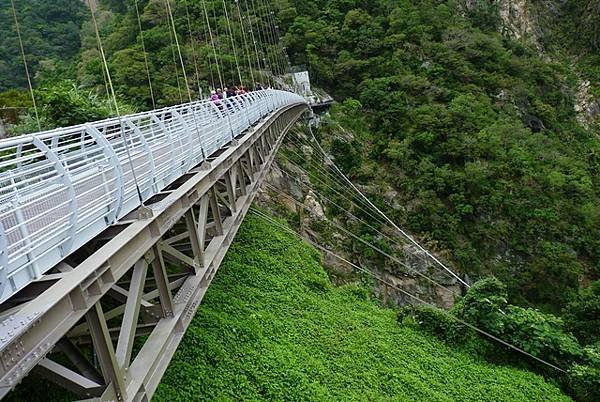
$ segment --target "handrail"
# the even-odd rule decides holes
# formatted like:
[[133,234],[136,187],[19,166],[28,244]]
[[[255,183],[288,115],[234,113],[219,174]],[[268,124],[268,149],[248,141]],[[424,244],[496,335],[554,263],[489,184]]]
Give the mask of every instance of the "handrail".
[[89,123],[46,131],[0,141],[0,228],[0,293],[0,302],[5,300],[140,205],[137,184],[145,202],[229,141],[274,110],[287,105],[305,102],[303,98],[293,93],[274,90],[265,90],[223,100],[219,107],[211,101],[201,101]]

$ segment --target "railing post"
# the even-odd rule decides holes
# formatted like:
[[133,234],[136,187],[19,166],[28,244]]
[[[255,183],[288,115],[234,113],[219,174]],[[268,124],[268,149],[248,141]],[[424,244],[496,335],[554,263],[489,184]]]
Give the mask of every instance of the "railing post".
[[4,229],[2,223],[0,223],[0,296],[2,295],[7,284],[8,276],[8,243]]
[[123,174],[122,167],[119,161],[119,159],[111,144],[98,129],[90,124],[86,124],[85,127],[86,132],[103,148],[107,155],[115,176],[115,183],[116,195],[114,204],[110,209],[108,216],[106,218],[108,224],[113,224],[117,220],[123,204]]
[[[242,107],[244,107],[245,112],[248,123],[248,129],[252,124],[249,115],[248,108],[249,110],[250,104],[250,97],[248,93],[241,95],[242,103],[243,103]],[[245,103],[245,107],[244,105]]]
[[[160,128],[163,132],[166,137],[170,147],[170,151],[171,167],[173,167],[173,162],[175,159],[175,149],[174,142],[172,136],[172,135],[169,129],[167,129],[166,124],[153,113],[150,116],[152,121],[156,123]],[[174,170],[170,169],[171,173]]]
[[61,180],[67,191],[67,197],[70,198],[70,207],[69,228],[66,236],[66,240],[60,247],[63,257],[67,255],[71,249],[75,237],[78,218],[78,206],[76,193],[69,173],[56,154],[48,148],[48,146],[37,137],[33,137],[32,144],[38,148],[43,153],[44,153],[47,159],[54,163],[57,172]]
[[185,165],[187,170],[192,164],[194,147],[193,146],[193,139],[192,130],[188,126],[185,120],[181,114],[178,111],[174,110],[172,112],[173,116],[179,120],[187,134],[189,143],[187,161]]
[[232,125],[231,118],[230,106],[232,102],[232,101],[227,98],[226,98],[221,101],[225,104],[225,111],[228,121],[229,127],[231,134],[231,139],[232,141],[235,137],[235,136]]
[[150,167],[150,171],[148,175],[150,178],[150,184],[146,190],[151,195],[158,191],[154,189],[155,179],[155,163],[152,151],[144,136],[139,128],[128,118],[124,116],[123,120],[128,127],[135,132],[135,133],[139,138],[142,145],[146,153],[146,156],[149,162]]

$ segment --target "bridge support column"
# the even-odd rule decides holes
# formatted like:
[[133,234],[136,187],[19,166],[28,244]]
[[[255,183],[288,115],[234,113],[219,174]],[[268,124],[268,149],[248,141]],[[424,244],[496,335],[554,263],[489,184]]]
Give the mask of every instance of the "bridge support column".
[[97,302],[86,314],[86,319],[90,328],[90,333],[93,341],[94,349],[98,357],[102,373],[108,385],[113,387],[117,400],[121,401],[127,399],[127,395],[124,380],[123,374],[118,364],[105,318],[100,302]]
[[161,304],[163,317],[167,318],[173,316],[173,301],[171,292],[168,281],[165,264],[161,250],[158,245],[153,245],[154,260],[152,263],[153,272],[157,290],[158,290],[160,302]]
[[147,272],[148,265],[143,258],[134,265],[123,317],[123,323],[119,335],[116,352],[116,358],[119,367],[124,368],[128,367],[130,362],[133,345],[136,333],[137,325]]

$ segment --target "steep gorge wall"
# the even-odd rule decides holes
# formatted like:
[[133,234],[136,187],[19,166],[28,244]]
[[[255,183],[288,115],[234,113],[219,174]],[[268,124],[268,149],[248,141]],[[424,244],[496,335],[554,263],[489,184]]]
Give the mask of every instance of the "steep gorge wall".
[[[396,307],[414,304],[414,300],[404,292],[408,292],[442,308],[449,309],[454,305],[456,297],[462,294],[463,290],[457,280],[432,263],[426,253],[409,243],[389,225],[383,225],[380,233],[370,240],[386,250],[387,256],[370,248],[346,233],[368,223],[358,221],[354,209],[345,213],[331,203],[331,194],[324,195],[323,183],[329,180],[326,175],[320,174],[315,178],[315,171],[309,167],[305,170],[289,160],[288,153],[302,157],[308,166],[322,163],[314,149],[306,145],[299,146],[297,140],[284,143],[280,156],[274,164],[257,198],[258,205],[276,215],[287,219],[305,239],[323,246],[344,259],[374,272],[388,284],[372,281],[372,291],[384,305]],[[365,277],[349,264],[330,253],[322,252],[323,262],[333,283],[339,285],[354,283],[364,283]],[[384,198],[392,205],[400,209],[398,193],[389,186]],[[340,136],[352,136],[351,131],[340,126]],[[377,188],[360,188],[367,194],[377,192]],[[302,136],[307,141],[305,134],[295,133],[289,136]],[[389,248],[380,245],[379,241],[385,241]],[[330,181],[325,185],[335,187],[334,182]],[[429,277],[439,285],[425,279]],[[346,197],[352,197],[351,193],[346,193]]]
[[579,81],[576,89],[575,102],[575,111],[578,116],[578,122],[587,129],[600,118],[600,101],[594,94],[600,86],[599,77],[594,77],[587,67],[577,68],[577,62],[579,58],[590,52],[600,51],[600,0],[581,0],[575,1],[553,0],[496,0],[501,23],[500,28],[502,33],[511,37],[531,44],[547,57],[552,58],[555,51],[562,53],[568,48],[570,57],[578,75]]

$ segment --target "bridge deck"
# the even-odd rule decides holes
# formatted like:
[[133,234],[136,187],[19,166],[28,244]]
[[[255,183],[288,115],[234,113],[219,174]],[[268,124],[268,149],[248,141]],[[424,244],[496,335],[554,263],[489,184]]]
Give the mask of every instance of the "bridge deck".
[[303,102],[303,98],[291,93],[272,90],[263,90],[224,100],[218,105],[209,101],[198,102],[25,136],[0,141],[0,303],[9,298],[110,226],[141,205],[140,200],[147,201],[215,152],[234,137],[274,110],[293,103]]

